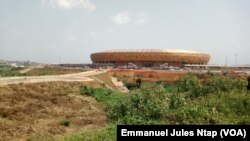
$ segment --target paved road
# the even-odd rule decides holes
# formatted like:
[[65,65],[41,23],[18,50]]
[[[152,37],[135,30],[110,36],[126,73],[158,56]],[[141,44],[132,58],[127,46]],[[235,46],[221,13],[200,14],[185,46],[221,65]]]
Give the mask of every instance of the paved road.
[[0,85],[14,84],[23,83],[33,83],[40,82],[57,81],[94,81],[94,79],[90,77],[90,76],[106,72],[105,70],[101,71],[95,70],[90,70],[92,71],[88,71],[79,73],[70,74],[60,75],[40,76],[35,76],[17,77],[0,77]]

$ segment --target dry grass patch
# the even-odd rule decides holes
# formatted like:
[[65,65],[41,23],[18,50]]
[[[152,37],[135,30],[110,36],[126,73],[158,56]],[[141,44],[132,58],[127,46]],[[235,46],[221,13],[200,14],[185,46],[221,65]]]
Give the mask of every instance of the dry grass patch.
[[27,72],[26,73],[27,76],[33,76],[48,75],[54,75],[67,74],[76,73],[83,72],[88,70],[90,69],[79,68],[75,68],[71,67],[73,68],[58,67],[54,67],[46,66],[47,67],[39,68],[35,68]]
[[[25,84],[1,86],[0,89],[0,134],[1,140],[24,140],[31,136],[48,136],[59,135],[70,132],[77,131],[84,128],[91,128],[98,127],[102,126],[106,124],[106,118],[105,113],[101,105],[94,100],[94,98],[88,97],[84,97],[79,95],[79,88],[82,83],[78,82],[50,82],[46,83]],[[84,84],[95,87],[101,86],[95,82],[89,82]]]

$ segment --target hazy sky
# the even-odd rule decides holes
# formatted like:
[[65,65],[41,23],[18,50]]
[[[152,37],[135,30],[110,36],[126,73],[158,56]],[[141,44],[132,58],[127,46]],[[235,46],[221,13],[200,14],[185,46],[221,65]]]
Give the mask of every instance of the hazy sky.
[[28,60],[45,63],[90,63],[90,53],[112,49],[179,49],[192,50],[207,53],[211,56],[210,64],[225,64],[228,55],[228,63],[234,65],[237,52],[237,64],[250,64],[250,0],[0,0],[0,59],[15,60]]

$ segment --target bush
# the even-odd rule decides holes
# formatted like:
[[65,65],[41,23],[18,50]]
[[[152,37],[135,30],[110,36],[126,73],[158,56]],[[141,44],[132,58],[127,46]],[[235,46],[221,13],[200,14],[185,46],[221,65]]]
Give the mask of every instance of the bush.
[[198,76],[203,78],[203,80],[199,80],[197,76],[196,76],[192,74],[188,74],[183,77],[177,82],[180,92],[185,92],[189,93],[191,97],[196,97],[209,94],[214,94],[222,92],[238,91],[241,92],[247,89],[248,83],[246,79],[240,78],[233,78],[225,76],[217,75],[212,75],[212,73],[207,73],[209,74],[200,74],[202,75]]
[[250,77],[248,77],[248,82],[247,89],[250,90]]
[[136,83],[126,82],[124,85],[130,90],[138,88],[138,85]]
[[88,94],[91,96],[95,97],[96,100],[105,104],[108,113],[107,115],[110,122],[117,124],[163,124],[161,123],[168,124],[243,124],[250,123],[250,109],[249,92],[245,91],[247,84],[246,79],[239,79],[218,75],[207,74],[198,76],[188,74],[175,83],[171,84],[153,83],[142,83],[140,87],[129,92],[129,94],[121,94],[110,90],[106,88],[102,88],[94,89],[82,86],[81,87],[81,91],[84,95]]
[[181,107],[185,105],[186,103],[186,99],[180,94],[171,94],[170,97],[170,101],[169,108],[172,109],[176,109]]
[[177,83],[178,83],[179,89],[181,92],[192,91],[194,89],[196,89],[199,84],[199,80],[198,80],[197,76],[196,76],[192,74],[188,74],[186,75],[180,79]]
[[202,95],[203,95],[202,87],[198,79],[198,77],[192,74],[188,74],[186,75],[180,79],[177,83],[178,83],[178,88],[180,91],[181,92],[189,92],[191,97],[196,97]]
[[111,110],[108,117],[112,122],[112,120],[117,121],[123,124],[153,124],[159,122],[161,119],[165,114],[168,108],[169,102],[166,95],[163,87],[159,85],[143,84],[140,89],[139,89],[135,91],[126,99],[124,99],[113,105],[112,104]]
[[90,87],[88,87],[85,85],[81,85],[80,88],[80,94],[82,95],[93,96],[94,92],[94,89]]
[[107,105],[108,106],[112,104],[116,101],[118,101],[124,98],[125,97],[127,96],[118,92],[111,91],[111,90],[105,87],[97,88],[92,88],[85,85],[81,85],[80,88],[80,95],[92,96],[93,97],[99,102],[101,102]]
[[141,88],[140,87],[142,83],[142,79],[138,76],[137,75],[135,82],[136,80],[137,88]]
[[25,75],[20,73],[21,68],[3,68],[0,70],[1,72],[0,76],[5,77],[18,76],[22,76]]
[[65,120],[61,121],[60,125],[62,125],[68,127],[70,125],[70,121],[67,119],[63,119]]
[[92,129],[84,130],[78,133],[72,133],[67,135],[60,139],[60,140],[65,141],[113,141],[117,139],[115,137],[116,133],[116,126],[112,125],[111,125],[97,129]]

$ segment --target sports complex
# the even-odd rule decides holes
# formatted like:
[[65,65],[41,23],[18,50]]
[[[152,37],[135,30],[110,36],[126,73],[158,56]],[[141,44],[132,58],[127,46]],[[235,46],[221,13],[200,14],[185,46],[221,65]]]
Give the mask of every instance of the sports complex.
[[107,65],[116,67],[127,66],[131,65],[132,64],[138,67],[147,67],[145,68],[158,67],[164,66],[171,67],[180,67],[178,68],[184,67],[184,66],[189,64],[194,65],[205,65],[209,62],[210,56],[209,54],[186,50],[179,50],[157,49],[119,49],[117,50],[110,50],[99,52],[94,53],[90,56],[93,63],[94,64],[98,66],[103,66]]

